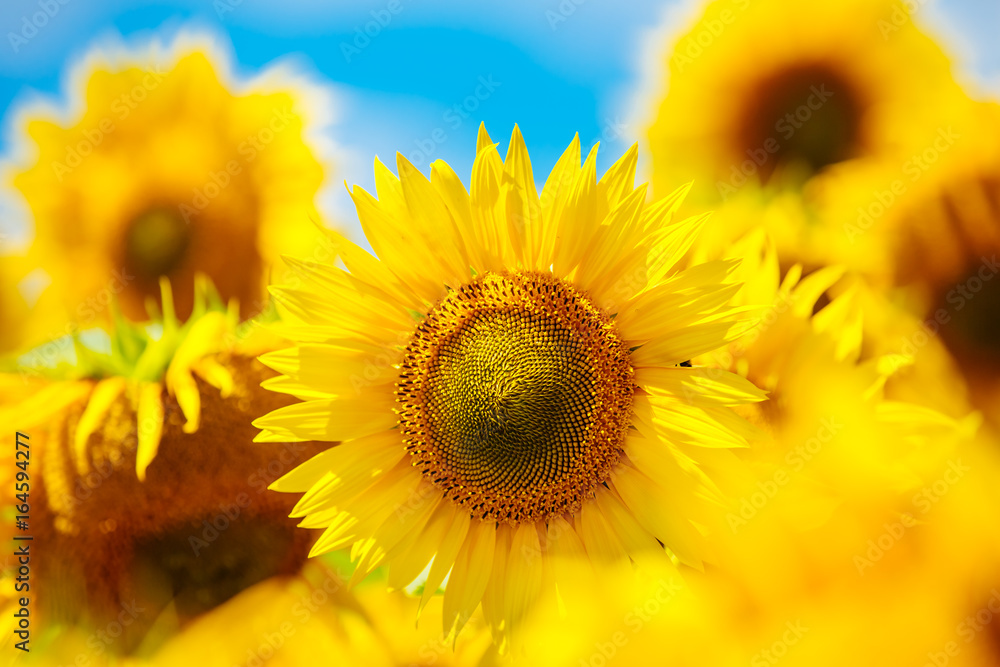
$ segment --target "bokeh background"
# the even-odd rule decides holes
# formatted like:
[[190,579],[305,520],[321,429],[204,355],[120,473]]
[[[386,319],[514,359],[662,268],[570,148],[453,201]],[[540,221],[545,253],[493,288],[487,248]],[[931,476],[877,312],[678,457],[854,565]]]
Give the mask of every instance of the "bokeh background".
[[[389,164],[397,150],[422,169],[438,158],[449,162],[461,176],[470,172],[477,126],[483,121],[495,136],[504,137],[516,122],[521,126],[539,178],[547,173],[576,131],[585,149],[600,139],[604,148],[597,161],[600,172],[636,140],[642,143],[659,81],[658,66],[669,44],[698,19],[702,2],[555,0],[471,3],[450,1],[398,0],[399,11],[367,43],[357,35],[387,5],[386,1],[325,3],[312,0],[235,0],[156,2],[137,0],[68,1],[25,45],[11,46],[9,32],[20,33],[24,19],[39,11],[38,0],[17,0],[0,6],[5,45],[0,50],[0,105],[4,107],[1,152],[10,151],[12,120],[20,110],[44,100],[60,105],[75,65],[94,47],[136,46],[157,38],[168,44],[180,30],[207,34],[232,61],[237,76],[249,77],[275,62],[288,63],[331,93],[333,102],[324,132],[337,151],[320,207],[363,242],[343,181],[373,189],[372,160],[377,155]],[[986,0],[925,0],[914,19],[921,29],[944,43],[954,60],[956,77],[977,97],[1000,96],[1000,4]],[[23,243],[26,212],[19,201],[0,202],[0,223],[9,243]],[[497,84],[491,92],[481,87],[480,77]]]
[[[189,383],[187,395],[201,391],[208,425],[214,410],[242,428],[234,437],[213,437],[209,428],[182,431],[177,402],[172,404],[181,372],[138,377],[134,358],[113,368],[88,368],[89,352],[120,351],[107,341],[122,331],[102,331],[108,322],[75,310],[78,290],[90,289],[84,277],[108,294],[103,271],[118,259],[73,247],[73,232],[89,223],[94,237],[119,234],[106,217],[88,215],[107,201],[109,211],[126,210],[129,168],[138,173],[136,182],[155,172],[158,159],[177,180],[167,194],[151,186],[141,216],[121,216],[122,226],[157,221],[162,198],[187,202],[191,181],[205,185],[200,172],[222,163],[208,160],[187,169],[186,153],[161,140],[157,154],[141,142],[119,162],[108,160],[121,178],[103,178],[105,164],[78,172],[72,187],[58,187],[49,167],[108,106],[99,93],[86,116],[81,95],[94,68],[94,53],[129,54],[132,59],[191,40],[208,52],[224,86],[205,85],[210,77],[181,79],[182,98],[189,104],[192,90],[208,100],[231,100],[229,91],[237,96],[265,73],[308,98],[307,137],[300,143],[297,126],[215,204],[227,221],[252,225],[220,226],[211,211],[206,215],[211,258],[234,259],[232,265],[200,267],[212,276],[224,295],[252,308],[278,252],[301,256],[301,248],[288,250],[275,228],[287,228],[289,236],[306,237],[297,224],[314,233],[303,211],[310,209],[313,187],[323,177],[316,203],[322,222],[369,249],[344,182],[375,192],[372,163],[377,157],[393,169],[397,150],[426,175],[430,164],[441,159],[452,166],[467,185],[481,123],[487,127],[503,152],[515,123],[523,134],[539,186],[577,133],[584,153],[600,140],[604,150],[597,156],[599,174],[637,142],[640,148],[638,181],[654,180],[653,191],[658,198],[693,176],[703,180],[685,205],[698,213],[716,207],[714,235],[693,251],[695,260],[718,259],[726,245],[760,222],[761,233],[741,240],[736,254],[751,259],[741,279],[776,312],[787,295],[777,293],[779,261],[765,253],[764,232],[775,236],[782,274],[791,287],[802,268],[806,278],[797,289],[812,300],[763,327],[760,342],[751,336],[746,348],[726,348],[724,358],[693,358],[694,366],[733,369],[769,392],[783,412],[747,412],[777,446],[748,449],[755,475],[774,480],[771,470],[783,471],[785,448],[807,440],[828,413],[858,418],[849,432],[827,447],[828,458],[792,485],[745,533],[731,522],[732,536],[723,531],[723,550],[731,557],[706,577],[691,573],[693,594],[660,612],[658,582],[632,591],[630,574],[621,584],[609,573],[610,588],[621,596],[584,595],[587,621],[567,630],[542,606],[531,639],[537,664],[605,664],[624,646],[615,637],[635,630],[630,655],[659,665],[664,646],[681,664],[774,664],[765,650],[786,650],[803,617],[811,638],[798,655],[799,664],[836,662],[863,643],[867,664],[892,664],[897,653],[926,654],[935,666],[962,626],[954,627],[962,614],[979,612],[990,594],[1000,601],[1000,537],[996,530],[999,505],[995,481],[1000,462],[1000,359],[995,336],[954,365],[948,351],[949,340],[929,342],[921,326],[952,285],[965,286],[979,267],[979,246],[958,257],[954,274],[933,275],[920,257],[946,254],[939,249],[960,238],[963,223],[1000,249],[1000,236],[994,234],[997,207],[963,210],[949,205],[983,185],[995,196],[1000,136],[995,129],[1000,100],[1000,4],[994,0],[907,0],[912,20],[933,42],[909,33],[898,42],[884,44],[870,24],[856,30],[861,44],[870,48],[852,60],[849,74],[874,79],[891,126],[913,130],[898,146],[887,139],[855,162],[832,158],[803,185],[794,167],[761,189],[742,188],[740,196],[722,203],[714,192],[716,174],[698,163],[717,158],[724,179],[736,165],[731,148],[742,161],[745,146],[708,146],[703,151],[696,127],[701,108],[687,108],[684,101],[706,97],[715,110],[742,108],[693,76],[673,87],[675,99],[663,105],[667,79],[665,65],[674,45],[696,30],[706,2],[653,2],[648,0],[525,0],[467,3],[446,1],[378,0],[334,4],[306,0],[109,1],[16,0],[0,7],[0,180],[19,175],[18,188],[0,188],[0,258],[17,257],[33,240],[33,210],[49,214],[37,228],[58,231],[37,236],[48,243],[38,253],[78,320],[85,346],[69,348],[78,328],[35,316],[40,330],[27,332],[19,345],[47,343],[17,360],[39,376],[37,387],[50,388],[31,364],[35,358],[58,370],[64,360],[87,386],[72,408],[99,403],[90,393],[100,381],[136,380],[144,383],[142,396],[166,397],[167,425],[159,458],[140,464],[138,454],[117,461],[126,473],[112,478],[130,486],[104,485],[100,501],[88,505],[100,519],[112,512],[131,518],[133,499],[155,496],[165,509],[177,509],[174,499],[185,486],[170,475],[186,476],[190,452],[211,452],[210,443],[252,448],[250,420],[274,408],[221,403],[204,398],[223,394],[221,386]],[[294,628],[301,637],[284,664],[303,664],[302,656],[319,651],[346,664],[502,664],[483,619],[475,619],[455,651],[442,639],[442,629],[424,621],[415,632],[401,631],[415,617],[414,589],[386,595],[381,573],[352,591],[342,585],[340,570],[351,573],[345,553],[309,560],[300,570],[305,537],[287,551],[301,557],[292,567],[270,569],[260,581],[240,582],[224,593],[241,594],[233,605],[211,600],[190,616],[173,618],[137,655],[155,655],[166,666],[190,661],[191,647],[218,652],[200,656],[205,664],[233,664],[232,654],[252,666],[274,628],[293,616],[303,594],[316,594],[338,572],[330,597],[337,602]],[[826,0],[801,10],[796,3],[761,1],[756,23],[746,22],[728,57],[723,49],[700,63],[729,86],[741,72],[755,74],[754,30],[787,23],[833,34],[836,46],[851,18],[840,16],[836,31],[816,18],[844,13],[845,0]],[[934,132],[954,122],[981,122],[971,110],[986,111],[981,125],[973,125],[972,138],[942,161],[856,249],[850,224],[899,177],[900,166],[914,151],[937,145]],[[861,550],[895,529],[895,520],[921,505],[912,492],[972,458],[976,472],[880,566],[858,566]],[[197,524],[205,516],[217,515],[214,492],[226,503],[237,492],[220,483],[215,470],[227,470],[237,490],[258,463],[241,451],[215,451],[216,460],[199,463],[192,486],[202,491],[184,495],[196,503],[181,519]],[[221,341],[206,342],[203,357],[223,358],[247,395],[261,394],[253,358],[277,343],[272,339],[229,350]],[[0,377],[0,417],[42,430],[47,419],[41,411],[20,408],[22,377]],[[75,558],[76,534],[89,535],[95,545],[117,529],[84,513],[73,526],[80,533],[59,528],[57,555]],[[968,665],[993,664],[1000,653],[1000,626],[989,606],[988,637],[964,653]],[[78,655],[93,656],[82,622],[75,641],[66,643],[57,633],[48,636],[53,661],[67,664]],[[118,434],[107,425],[133,428],[141,421],[141,405],[108,418],[97,442],[120,445]],[[995,332],[997,291],[986,291],[974,324]],[[50,141],[28,139],[30,119],[54,117],[67,130],[51,131]],[[235,240],[273,252],[245,275]],[[231,117],[249,124],[270,119],[264,104],[233,105]],[[225,134],[217,150],[228,158],[231,134],[205,123],[185,148]],[[631,606],[637,601],[655,605],[658,617],[632,629]],[[90,591],[66,586],[77,609],[103,611]],[[894,241],[910,231],[930,240],[916,256]],[[901,367],[909,352],[898,344],[924,336],[912,373]],[[224,306],[198,315],[235,329],[237,311],[223,316]],[[161,139],[164,132],[134,119],[130,126],[141,139]],[[66,457],[69,430],[52,435],[53,458]],[[91,549],[81,561],[103,573],[103,551]],[[173,288],[189,312],[194,293],[188,283]],[[163,288],[154,281],[133,299],[132,308]],[[894,299],[912,287],[922,288],[927,301]],[[144,331],[152,342],[166,328],[151,312],[155,324]],[[257,205],[257,197],[281,200],[288,194],[289,207]],[[971,441],[981,417],[973,409],[988,413],[981,440]],[[914,446],[914,471],[895,445]],[[960,83],[960,101],[934,92]],[[765,102],[757,111],[769,131],[772,111]],[[250,298],[222,282],[227,276],[249,290]],[[281,522],[290,508],[277,504],[268,508]],[[809,35],[788,35],[790,45],[809,44]],[[31,279],[18,283],[22,298],[30,299]],[[837,285],[841,263],[856,273]],[[936,207],[948,214],[940,216],[950,227],[934,228]],[[886,78],[886,62],[899,65],[899,77]],[[953,388],[970,383],[973,402]],[[181,342],[162,355],[182,359]],[[204,561],[193,560],[192,572],[210,572]],[[246,342],[226,328],[220,339]],[[152,483],[138,482],[149,466]],[[58,574],[64,563],[42,565]],[[771,35],[776,51],[786,42]],[[315,154],[303,160],[303,144]],[[309,241],[314,253],[327,246]],[[650,136],[667,138],[649,147]],[[51,400],[55,412],[70,410]],[[151,119],[160,107],[147,105]],[[247,471],[229,464],[238,461],[248,466]],[[92,581],[74,577],[85,589]],[[121,641],[123,654],[135,647]],[[812,486],[813,472],[824,484]],[[66,579],[53,578],[59,591]],[[438,609],[424,618],[441,618]],[[892,1],[874,7],[877,14]],[[248,552],[237,539],[239,554]]]

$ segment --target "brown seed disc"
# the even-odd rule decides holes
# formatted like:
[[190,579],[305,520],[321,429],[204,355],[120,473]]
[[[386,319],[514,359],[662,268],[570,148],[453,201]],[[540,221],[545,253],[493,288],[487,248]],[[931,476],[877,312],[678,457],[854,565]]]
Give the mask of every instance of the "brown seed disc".
[[408,346],[396,390],[400,429],[414,465],[450,498],[481,519],[518,523],[576,511],[606,477],[620,456],[630,421],[634,384],[628,349],[618,336],[612,320],[570,284],[544,273],[483,274],[443,299],[418,326]]

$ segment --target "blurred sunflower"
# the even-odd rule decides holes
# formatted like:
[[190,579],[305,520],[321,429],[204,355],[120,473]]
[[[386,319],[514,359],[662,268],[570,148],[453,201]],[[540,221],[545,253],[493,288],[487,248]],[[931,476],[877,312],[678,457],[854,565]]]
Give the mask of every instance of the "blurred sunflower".
[[698,183],[693,202],[725,200],[749,183],[796,188],[833,165],[857,158],[903,155],[907,149],[926,147],[943,122],[954,123],[956,109],[969,102],[950,75],[949,62],[937,44],[920,32],[899,3],[888,0],[850,0],[791,8],[782,0],[720,0],[707,5],[699,21],[675,42],[665,64],[666,93],[657,102],[656,115],[649,129],[654,195],[661,196],[694,175]]
[[87,325],[106,318],[108,304],[114,295],[127,318],[144,320],[146,299],[160,299],[159,278],[166,275],[175,289],[177,314],[184,320],[192,312],[195,274],[207,274],[225,300],[238,299],[243,318],[255,314],[266,305],[265,283],[271,266],[284,252],[307,252],[315,197],[325,174],[305,136],[308,120],[305,95],[283,82],[280,88],[262,80],[243,90],[234,90],[224,81],[226,74],[202,49],[179,52],[171,63],[134,56],[111,64],[93,58],[70,107],[82,109],[66,124],[36,114],[25,121],[31,152],[37,156],[33,165],[11,174],[13,184],[24,196],[35,224],[29,260],[45,269],[70,319]]
[[[769,304],[753,330],[743,338],[700,359],[705,365],[703,372],[710,376],[716,367],[734,371],[769,392],[766,401],[736,409],[770,436],[747,454],[769,478],[778,470],[787,478],[792,472],[814,490],[815,508],[804,501],[792,506],[811,524],[824,520],[819,506],[850,502],[866,508],[893,504],[900,493],[919,483],[947,448],[976,429],[978,416],[965,414],[962,422],[920,405],[888,399],[883,390],[888,379],[914,361],[905,350],[873,356],[864,350],[867,286],[844,276],[840,267],[825,267],[803,278],[801,266],[792,266],[782,278],[775,250],[760,229],[731,248],[730,256],[742,260],[736,275],[745,284],[735,303]],[[731,524],[745,525],[746,516],[730,516]]]
[[[995,520],[996,510],[988,510],[990,494],[980,493],[988,476],[972,473],[934,506],[933,515],[892,535],[876,533],[865,538],[888,546],[877,566],[860,577],[849,558],[818,571],[800,549],[810,541],[836,546],[842,534],[792,529],[775,513],[756,516],[754,530],[739,537],[740,552],[701,573],[688,574],[685,585],[674,584],[668,571],[641,578],[606,572],[601,596],[581,600],[572,608],[539,608],[528,625],[530,651],[522,664],[561,667],[610,664],[650,667],[664,664],[664,655],[670,655],[670,665],[728,667],[775,665],[833,666],[845,664],[880,666],[885,664],[971,666],[995,665],[1000,649],[997,639],[1000,617],[988,607],[998,608],[995,561],[991,580],[969,568],[984,536],[983,523],[969,532],[971,510],[977,519]],[[840,551],[864,554],[872,547],[864,541]],[[896,530],[903,525],[897,517],[885,522]],[[777,504],[796,501],[780,495],[771,501]],[[956,531],[955,519],[965,524]]]
[[24,277],[24,261],[22,257],[6,256],[0,256],[0,354],[6,353],[16,349],[23,344],[25,340],[30,338],[30,333],[24,329],[30,324],[27,315],[30,310],[29,304],[19,286]]
[[127,657],[115,654],[119,640],[114,623],[97,631],[64,627],[55,640],[33,651],[23,664],[52,666],[78,663],[98,667],[109,665],[174,667],[191,663],[191,653],[196,652],[199,664],[211,667],[250,666],[293,667],[314,662],[319,655],[335,664],[368,665],[375,667],[394,667],[432,663],[443,667],[494,664],[489,632],[481,616],[470,621],[470,630],[453,646],[440,641],[440,626],[425,622],[415,629],[411,622],[418,600],[400,593],[390,593],[374,585],[348,589],[346,573],[328,563],[312,559],[294,576],[272,576],[239,592],[236,596],[194,619],[157,646],[144,645]]
[[972,402],[1000,426],[1000,256],[1000,130],[1000,106],[988,106],[987,114],[971,142],[965,142],[926,175],[920,186],[906,191],[869,232],[886,255],[882,277],[891,290],[890,297],[910,310],[921,322],[903,342],[923,357],[932,357],[938,339],[946,347],[968,385]]
[[580,167],[580,142],[574,138],[538,195],[521,133],[514,130],[505,160],[481,126],[470,194],[444,162],[434,162],[430,181],[398,155],[398,179],[379,161],[375,166],[378,200],[357,187],[352,191],[362,226],[378,258],[341,239],[337,251],[346,266],[294,261],[303,278],[300,287],[272,289],[294,348],[265,355],[262,361],[283,375],[264,385],[302,400],[258,419],[260,441],[315,440],[342,441],[272,485],[275,490],[305,493],[293,512],[305,527],[325,529],[311,553],[350,547],[358,579],[385,562],[391,587],[402,588],[423,573],[423,605],[446,580],[444,631],[457,633],[480,603],[495,635],[511,641],[531,604],[561,575],[547,564],[560,555],[599,564],[619,564],[648,557],[700,566],[707,547],[703,532],[714,523],[709,502],[720,494],[706,471],[735,463],[727,448],[745,446],[750,429],[729,407],[764,398],[748,381],[725,372],[705,383],[684,362],[731,341],[742,329],[741,315],[727,304],[738,287],[723,283],[736,263],[716,262],[681,270],[676,265],[694,239],[705,217],[671,221],[685,191],[646,206],[646,187],[633,188],[637,151],[634,147],[597,181],[595,148]]
[[278,452],[252,445],[251,415],[288,404],[281,396],[258,390],[259,383],[272,374],[253,358],[270,344],[258,334],[244,338],[236,328],[238,316],[234,303],[227,309],[201,279],[190,319],[181,326],[173,310],[169,280],[162,278],[164,313],[149,326],[132,325],[119,316],[106,353],[77,343],[75,363],[7,377],[0,387],[5,396],[4,419],[31,436],[32,614],[45,633],[35,640],[39,649],[61,641],[59,628],[76,628],[99,639],[100,651],[121,654],[152,650],[181,627],[245,589],[272,576],[298,573],[312,540],[286,517],[293,503],[265,489],[269,482],[328,446],[322,443],[289,443]]
[[770,303],[753,332],[696,362],[696,370],[709,380],[718,367],[733,368],[769,390],[768,400],[736,409],[749,414],[767,436],[740,452],[758,474],[744,480],[730,516],[730,529],[717,536],[719,558],[703,573],[690,573],[678,587],[667,572],[640,580],[608,574],[598,597],[577,599],[563,610],[540,608],[529,624],[530,664],[559,665],[602,664],[659,665],[667,654],[675,664],[764,665],[888,664],[992,664],[998,651],[993,636],[1000,620],[974,620],[993,594],[998,550],[995,532],[981,528],[996,522],[995,481],[997,455],[969,438],[975,417],[961,423],[929,410],[884,399],[880,385],[905,360],[899,355],[862,360],[860,345],[864,308],[857,283],[830,294],[842,271],[833,267],[802,278],[797,268],[781,277],[775,254],[758,230],[730,252],[743,260],[734,277],[748,279],[735,303]]

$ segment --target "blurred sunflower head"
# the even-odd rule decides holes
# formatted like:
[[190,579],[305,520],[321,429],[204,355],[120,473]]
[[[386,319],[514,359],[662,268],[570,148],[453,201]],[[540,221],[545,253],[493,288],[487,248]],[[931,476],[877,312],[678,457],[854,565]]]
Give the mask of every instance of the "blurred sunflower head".
[[905,348],[891,352],[882,344],[883,353],[873,355],[865,347],[866,284],[845,275],[842,267],[825,267],[803,277],[802,266],[794,265],[782,275],[774,249],[760,229],[729,249],[732,256],[742,259],[737,276],[746,282],[735,302],[765,305],[751,332],[729,346],[705,355],[704,364],[734,371],[768,392],[767,400],[738,409],[771,437],[750,452],[752,459],[808,472],[804,477],[819,481],[839,502],[849,499],[862,503],[894,502],[900,492],[914,486],[949,445],[976,428],[978,418],[974,415],[960,423],[934,410],[886,398],[884,390],[887,380],[914,361]]
[[[729,256],[743,259],[733,278],[745,281],[733,303],[762,305],[753,329],[742,338],[697,360],[708,379],[717,368],[733,370],[769,392],[766,401],[736,408],[765,434],[740,453],[753,473],[735,485],[725,530],[717,538],[719,558],[704,574],[685,577],[695,595],[663,602],[646,588],[627,600],[624,608],[646,611],[619,652],[631,664],[655,664],[663,653],[690,657],[691,664],[756,664],[781,651],[782,663],[812,665],[842,663],[848,650],[862,664],[883,664],[903,657],[903,663],[918,662],[953,639],[976,568],[996,568],[980,560],[996,537],[981,529],[983,515],[997,511],[976,494],[992,472],[970,453],[976,415],[957,421],[933,410],[886,397],[884,383],[912,361],[909,356],[884,344],[877,355],[863,333],[869,305],[865,285],[835,266],[804,274],[799,265],[782,272],[773,247],[760,229],[729,249]],[[578,636],[571,662],[583,659],[622,626],[623,612],[603,600],[580,614],[593,617],[589,632]],[[561,620],[539,618],[539,640]]]
[[25,275],[25,263],[23,258],[3,254],[0,258],[0,355],[16,350],[27,340],[31,338],[31,333],[25,329],[29,326],[34,327],[34,321],[28,319],[28,313],[32,310],[21,288]]
[[284,496],[266,491],[267,484],[326,447],[320,443],[290,443],[277,450],[253,445],[252,415],[288,404],[282,396],[259,390],[259,383],[272,374],[253,357],[268,346],[256,335],[246,338],[237,329],[236,305],[226,308],[201,280],[190,319],[182,325],[174,314],[169,280],[163,278],[163,314],[142,327],[118,317],[107,350],[77,342],[75,363],[12,378],[2,386],[20,385],[22,394],[3,406],[4,418],[31,436],[32,495],[30,529],[33,538],[32,605],[40,626],[49,629],[40,648],[59,640],[58,628],[79,628],[101,640],[101,652],[120,654],[152,650],[178,629],[252,585],[273,576],[297,574],[305,559],[312,539],[287,518],[292,505]]
[[847,0],[791,8],[782,0],[720,0],[708,4],[693,28],[677,38],[664,64],[665,94],[659,99],[649,133],[653,167],[654,195],[668,192],[685,180],[696,177],[695,201],[724,201],[750,183],[796,188],[828,167],[857,158],[898,154],[907,147],[922,146],[965,98],[950,76],[949,63],[939,47],[914,26],[913,20],[900,3],[883,0]]
[[719,493],[705,469],[729,464],[727,448],[745,446],[749,428],[728,406],[763,399],[761,391],[728,372],[703,383],[686,360],[723,345],[740,333],[741,317],[726,304],[737,288],[723,282],[736,263],[714,262],[682,270],[677,266],[705,219],[671,220],[684,192],[647,206],[644,186],[633,188],[637,152],[634,147],[597,181],[595,148],[580,167],[580,143],[574,138],[538,194],[523,138],[515,127],[505,160],[481,127],[469,192],[446,163],[434,162],[430,180],[397,155],[398,178],[376,161],[377,199],[357,187],[352,192],[363,227],[377,257],[341,239],[338,252],[348,270],[329,264],[293,261],[303,278],[298,288],[273,290],[293,347],[261,358],[282,375],[265,385],[302,400],[258,419],[261,441],[311,440],[342,441],[272,485],[279,491],[305,492],[294,511],[306,527],[325,529],[312,553],[351,547],[358,578],[385,562],[392,588],[405,587],[422,573],[423,603],[448,579],[444,598],[445,632],[458,631],[480,602],[495,634],[508,637],[561,570],[544,565],[562,556],[614,566],[649,557],[699,566],[706,553],[705,532],[711,522],[703,502]]
[[[907,350],[893,349],[892,340],[873,344],[864,325],[872,301],[866,298],[868,288],[838,267],[826,267],[803,277],[801,267],[793,266],[782,277],[775,252],[759,230],[731,249],[732,255],[743,259],[737,277],[747,280],[735,302],[766,305],[753,330],[741,339],[699,360],[709,375],[717,368],[735,371],[769,392],[766,401],[736,409],[765,434],[743,457],[751,471],[734,490],[719,550],[726,555],[724,567],[740,588],[722,594],[722,604],[732,607],[733,621],[746,612],[736,601],[773,611],[778,619],[805,604],[822,608],[824,599],[837,607],[836,616],[824,617],[824,622],[843,623],[841,606],[848,605],[852,597],[899,609],[878,591],[866,589],[906,565],[918,562],[922,577],[939,564],[928,565],[923,556],[938,553],[910,537],[882,564],[880,555],[868,556],[868,540],[878,540],[890,525],[894,535],[922,523],[931,503],[920,499],[921,490],[943,478],[951,479],[962,458],[954,453],[971,440],[981,418],[967,411],[954,418],[934,408],[888,396],[884,385],[914,360]],[[949,617],[936,615],[935,633],[948,625]],[[932,596],[919,604],[933,604]]]
[[35,228],[30,261],[46,270],[70,320],[87,324],[107,322],[108,304],[114,296],[129,319],[144,320],[146,299],[160,299],[159,277],[168,277],[177,296],[176,311],[183,320],[191,314],[195,274],[207,274],[225,300],[237,299],[244,318],[266,306],[265,285],[270,267],[283,252],[307,252],[315,199],[325,173],[305,135],[309,128],[305,94],[283,82],[279,88],[263,80],[238,89],[227,82],[228,74],[203,50],[179,50],[171,62],[134,55],[110,63],[95,57],[80,79],[68,121],[53,120],[40,113],[26,115],[27,151],[36,157],[31,167],[15,169],[11,180],[27,202]]
[[923,333],[912,347],[923,354],[929,347],[927,338],[940,340],[955,360],[969,387],[973,403],[1000,425],[1000,303],[1000,132],[996,131],[1000,120],[1000,106],[988,106],[979,130],[926,174],[918,187],[910,188],[870,232],[884,252],[887,283],[896,289],[898,301],[903,301],[922,322]]
[[[83,663],[91,667],[122,666],[174,667],[190,662],[191,653],[197,653],[199,664],[215,667],[235,665],[294,667],[315,662],[317,654],[337,664],[394,667],[434,663],[443,667],[492,664],[487,656],[495,655],[488,629],[480,615],[473,619],[455,646],[442,641],[440,623],[424,622],[413,628],[412,620],[418,600],[401,592],[389,593],[376,582],[349,590],[347,574],[337,565],[316,559],[307,562],[296,576],[272,576],[237,593],[234,597],[186,623],[176,632],[167,633],[162,627],[154,628],[140,646],[128,656],[120,655],[122,619],[131,626],[137,623],[128,612],[99,629],[77,626],[59,628],[56,641],[34,640],[28,664],[55,667]],[[141,619],[153,610],[130,602],[128,606]],[[173,621],[172,614],[164,613],[157,622]]]

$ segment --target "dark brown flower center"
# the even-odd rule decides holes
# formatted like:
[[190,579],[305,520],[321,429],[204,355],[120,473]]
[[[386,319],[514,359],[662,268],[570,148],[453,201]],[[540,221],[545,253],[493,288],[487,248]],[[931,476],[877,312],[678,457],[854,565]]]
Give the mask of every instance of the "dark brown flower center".
[[516,523],[574,511],[606,477],[619,458],[630,419],[634,383],[628,350],[616,333],[612,320],[569,284],[542,273],[490,274],[481,276],[446,297],[422,320],[409,344],[397,388],[400,427],[414,464],[449,497],[483,519]]
[[125,236],[125,269],[142,280],[156,280],[161,276],[168,275],[180,267],[184,260],[191,241],[191,226],[177,213],[167,208],[153,208],[137,216],[130,224]]
[[863,104],[856,87],[835,69],[825,64],[804,64],[781,71],[757,84],[745,106],[738,135],[742,158],[751,159],[758,163],[762,181],[768,181],[779,166],[796,166],[812,173],[832,164],[852,157],[859,152]]

